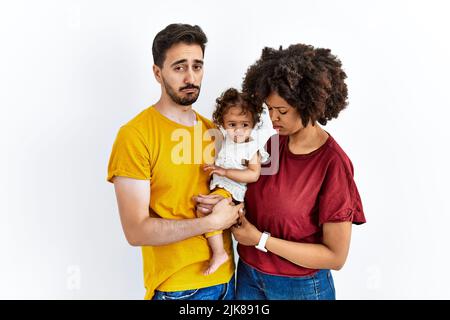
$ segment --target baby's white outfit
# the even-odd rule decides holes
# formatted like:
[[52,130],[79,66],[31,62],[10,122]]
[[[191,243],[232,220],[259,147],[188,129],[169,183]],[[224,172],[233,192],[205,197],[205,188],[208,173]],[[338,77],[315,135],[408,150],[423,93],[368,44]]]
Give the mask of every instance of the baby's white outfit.
[[[221,148],[215,161],[215,165],[219,166],[226,169],[248,169],[244,162],[248,161],[259,151],[261,158],[261,163],[265,163],[269,159],[269,155],[265,149],[264,146],[271,136],[277,133],[273,128],[268,109],[264,103],[263,110],[258,123],[253,129],[251,133],[249,142],[237,143],[227,135],[225,130],[220,126],[220,130],[224,136],[224,140]],[[213,174],[213,177],[210,183],[210,189],[212,190],[217,187],[223,188],[230,192],[233,198],[238,201],[243,202],[245,194],[247,188],[246,183],[242,183],[231,180],[231,179]]]

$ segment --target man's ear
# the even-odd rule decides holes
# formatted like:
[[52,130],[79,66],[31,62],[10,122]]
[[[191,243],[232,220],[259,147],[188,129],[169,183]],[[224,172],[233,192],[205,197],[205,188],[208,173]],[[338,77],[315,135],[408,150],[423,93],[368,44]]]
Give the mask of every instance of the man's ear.
[[161,84],[162,82],[161,68],[155,64],[153,66],[153,71],[156,81]]

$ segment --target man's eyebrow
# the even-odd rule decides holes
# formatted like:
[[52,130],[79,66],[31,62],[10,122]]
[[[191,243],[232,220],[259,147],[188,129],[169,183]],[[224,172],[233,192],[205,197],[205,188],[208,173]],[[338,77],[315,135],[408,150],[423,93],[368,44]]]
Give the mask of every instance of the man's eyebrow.
[[[186,59],[181,59],[179,60],[178,60],[172,63],[171,66],[172,67],[179,64],[187,63],[189,61]],[[204,64],[203,60],[196,59],[195,58],[194,63],[203,65]]]
[[179,64],[186,63],[187,61],[187,59],[182,59],[178,60],[172,63],[171,66],[171,67],[176,65]]

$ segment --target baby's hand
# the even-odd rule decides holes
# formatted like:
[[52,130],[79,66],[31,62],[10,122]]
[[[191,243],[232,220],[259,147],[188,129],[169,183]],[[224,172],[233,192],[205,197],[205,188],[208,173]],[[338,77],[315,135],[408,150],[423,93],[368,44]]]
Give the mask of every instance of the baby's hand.
[[205,171],[209,171],[209,176],[213,175],[211,174],[216,174],[220,176],[226,176],[226,174],[227,170],[219,166],[212,164],[204,164],[203,166],[203,170]]

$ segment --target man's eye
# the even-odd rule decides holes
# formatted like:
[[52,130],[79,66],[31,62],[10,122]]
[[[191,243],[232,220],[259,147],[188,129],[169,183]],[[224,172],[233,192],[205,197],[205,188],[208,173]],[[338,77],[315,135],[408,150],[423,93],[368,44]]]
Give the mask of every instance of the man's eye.
[[193,67],[195,68],[193,69],[197,70],[201,70],[202,69],[202,65],[197,65]]
[[184,70],[184,67],[180,66],[179,66],[175,67],[176,72],[177,71],[181,71]]

